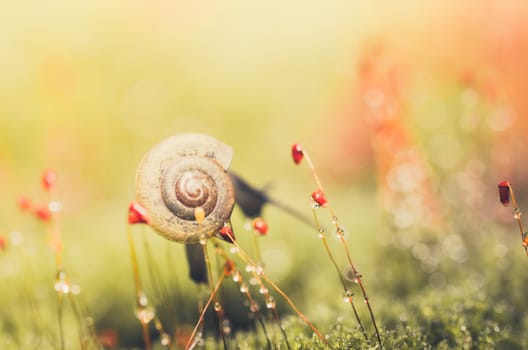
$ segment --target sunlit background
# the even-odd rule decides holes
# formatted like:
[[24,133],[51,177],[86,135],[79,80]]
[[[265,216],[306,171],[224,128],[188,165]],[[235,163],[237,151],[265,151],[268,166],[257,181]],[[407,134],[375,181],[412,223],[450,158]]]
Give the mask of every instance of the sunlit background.
[[[13,2],[2,6],[0,19],[0,235],[3,243],[0,255],[0,277],[2,286],[0,302],[7,307],[0,319],[0,331],[7,347],[29,343],[28,338],[52,338],[39,343],[44,349],[56,343],[55,298],[53,289],[54,261],[43,222],[18,207],[21,196],[43,204],[48,198],[39,184],[42,171],[52,168],[59,177],[50,197],[63,205],[58,217],[64,244],[64,265],[71,279],[81,287],[81,295],[98,332],[117,333],[119,347],[141,346],[141,334],[133,311],[134,293],[126,235],[127,206],[134,197],[134,174],[143,155],[161,139],[183,132],[207,133],[234,147],[233,170],[272,196],[311,216],[311,193],[316,187],[306,166],[295,167],[290,157],[290,145],[300,142],[310,153],[330,199],[346,231],[348,243],[385,330],[397,329],[400,323],[418,324],[404,301],[418,295],[424,298],[413,307],[425,307],[424,320],[431,319],[430,305],[443,290],[449,298],[484,300],[510,291],[520,298],[528,283],[525,277],[514,292],[496,287],[488,295],[485,288],[493,275],[509,272],[508,282],[516,280],[526,260],[510,209],[502,209],[496,198],[496,183],[507,178],[512,182],[521,206],[528,203],[528,169],[525,165],[528,103],[525,97],[528,86],[528,6],[522,1],[473,1],[409,2],[307,1],[227,2],[147,1],[117,2]],[[309,316],[322,323],[350,317],[350,310],[341,302],[339,279],[327,280],[332,267],[317,239],[317,232],[271,206],[263,213],[271,228],[268,236],[260,240],[269,275],[283,285]],[[194,285],[189,281],[181,245],[168,243],[147,229],[135,231],[138,236],[146,235],[181,305],[175,323],[191,326],[196,318]],[[516,308],[514,295],[512,304],[491,303],[497,325],[518,342],[508,346],[526,346],[526,339],[517,338],[525,318],[511,319],[504,315]],[[241,232],[245,219],[236,208],[232,221]],[[437,345],[446,338],[442,332],[428,341]],[[467,334],[448,341],[455,348]],[[171,255],[171,266],[162,260]]]

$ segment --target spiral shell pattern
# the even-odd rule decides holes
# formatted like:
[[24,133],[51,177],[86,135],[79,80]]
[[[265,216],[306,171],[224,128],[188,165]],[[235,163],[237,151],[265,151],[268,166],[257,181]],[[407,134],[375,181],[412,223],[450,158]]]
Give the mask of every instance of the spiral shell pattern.
[[[149,223],[153,229],[166,238],[172,240],[183,243],[197,243],[202,238],[207,238],[217,233],[230,216],[234,205],[234,192],[232,183],[226,171],[232,159],[232,148],[209,136],[200,134],[180,134],[172,137],[160,143],[145,155],[138,169],[136,177],[136,201],[146,209],[149,215]],[[200,222],[196,220],[196,212],[198,208],[203,211],[204,217]]]

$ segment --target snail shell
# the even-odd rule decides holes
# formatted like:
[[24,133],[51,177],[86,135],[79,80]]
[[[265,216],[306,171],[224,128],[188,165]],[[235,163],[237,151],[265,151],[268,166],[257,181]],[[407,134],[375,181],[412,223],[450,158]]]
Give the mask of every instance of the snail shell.
[[149,217],[149,225],[161,235],[168,239],[183,243],[196,243],[217,233],[224,224],[230,218],[234,204],[234,191],[232,183],[226,171],[231,161],[233,153],[232,148],[210,136],[190,133],[177,135],[164,140],[149,151],[143,159],[137,171],[136,178],[136,201],[147,210]]

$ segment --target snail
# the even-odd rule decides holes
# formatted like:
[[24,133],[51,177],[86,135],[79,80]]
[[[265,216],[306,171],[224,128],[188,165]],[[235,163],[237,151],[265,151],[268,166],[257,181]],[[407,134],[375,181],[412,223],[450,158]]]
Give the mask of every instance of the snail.
[[188,133],[173,136],[156,145],[146,154],[141,162],[136,175],[136,200],[147,212],[149,216],[149,225],[158,233],[169,240],[188,244],[197,243],[215,235],[229,219],[233,210],[235,199],[233,184],[227,172],[233,153],[232,148],[212,137],[202,134]]

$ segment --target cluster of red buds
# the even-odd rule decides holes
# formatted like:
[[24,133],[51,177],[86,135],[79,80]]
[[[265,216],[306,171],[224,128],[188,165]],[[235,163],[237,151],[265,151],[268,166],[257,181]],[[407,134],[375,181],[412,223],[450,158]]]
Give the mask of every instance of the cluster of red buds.
[[[48,222],[52,220],[55,213],[61,210],[61,203],[54,201],[47,201],[44,203],[34,203],[27,195],[21,195],[18,200],[18,205],[21,210],[32,214],[40,220],[44,222]],[[56,173],[51,170],[45,170],[41,176],[41,185],[44,191],[49,193],[54,187],[56,183],[57,179]]]

